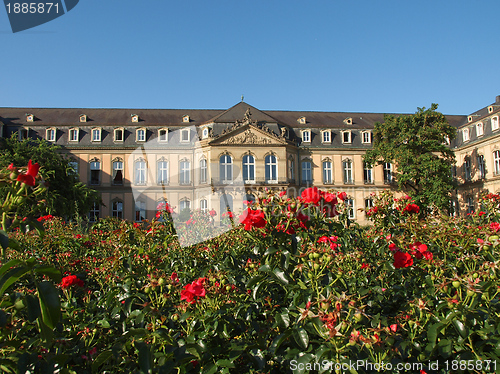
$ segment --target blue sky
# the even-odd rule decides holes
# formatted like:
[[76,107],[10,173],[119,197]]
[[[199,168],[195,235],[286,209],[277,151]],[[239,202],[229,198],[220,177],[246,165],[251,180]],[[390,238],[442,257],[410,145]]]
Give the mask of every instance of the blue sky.
[[274,0],[184,1],[80,0],[79,4],[67,14],[44,25],[15,34],[11,32],[5,8],[0,9],[0,43],[2,51],[0,81],[0,107],[68,107],[224,109],[236,104],[244,94],[246,102],[260,109],[377,112],[415,112],[418,107],[428,107],[434,102],[439,104],[439,110],[446,114],[467,114],[492,103],[500,93],[499,70],[500,52],[498,46],[500,1],[377,1],[369,0],[347,1],[278,1]]

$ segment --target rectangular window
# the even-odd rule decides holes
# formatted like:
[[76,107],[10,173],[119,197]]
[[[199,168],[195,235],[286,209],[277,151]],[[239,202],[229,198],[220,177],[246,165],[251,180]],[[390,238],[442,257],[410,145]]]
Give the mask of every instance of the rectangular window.
[[462,130],[463,140],[464,142],[469,141],[469,129],[467,128]]
[[373,207],[374,206],[373,201],[373,199],[372,198],[368,198],[366,199],[365,200],[365,209],[369,209]]
[[309,183],[313,182],[312,181],[312,167],[311,162],[307,161],[303,161],[305,162],[302,162],[302,182]]
[[307,131],[303,131],[302,134],[302,141],[305,142],[310,142],[311,140],[310,132],[308,129]]
[[293,181],[294,181],[295,177],[294,160],[288,160],[289,176],[290,180]]
[[135,180],[135,184],[140,185],[146,184],[146,161],[142,160],[140,160],[135,162],[136,169],[135,172],[136,173]]
[[366,164],[365,162],[364,164],[364,184],[373,184],[374,180],[373,179],[373,169]]
[[123,162],[121,161],[114,161],[113,164],[113,184],[116,185],[123,185]]
[[56,140],[56,130],[54,129],[47,129],[46,132],[46,140],[52,142]]
[[474,201],[472,196],[468,196],[470,197],[467,197],[467,213],[469,214],[473,214],[475,210]]
[[344,184],[352,184],[354,183],[353,179],[352,166],[352,161],[350,160],[346,160],[343,162],[344,176]]
[[168,140],[168,131],[165,129],[160,129],[159,132],[159,141],[162,142],[167,142]]
[[365,131],[367,132],[363,132],[362,141],[364,144],[368,144],[371,143],[371,132]]
[[146,131],[143,129],[138,129],[136,135],[137,133],[137,141],[145,141],[146,139]]
[[73,172],[78,175],[79,171],[79,163],[76,161],[72,161],[68,162],[68,164],[72,170],[72,172]]
[[19,131],[19,140],[21,140],[28,139],[29,135],[29,129],[27,128],[21,128]]
[[208,201],[206,199],[202,199],[201,201],[200,199],[200,210],[205,213],[208,211]]
[[138,201],[135,205],[135,220],[136,222],[140,222],[146,219],[146,203],[142,201]]
[[333,180],[332,175],[332,164],[330,161],[326,161],[324,162],[323,163],[323,183],[326,184],[332,184]]
[[207,160],[203,159],[201,160],[200,161],[200,183],[207,183],[208,175]]
[[101,129],[92,129],[92,141],[95,142],[100,142],[101,140]]
[[179,183],[182,184],[190,184],[190,162],[188,161],[182,161],[180,162],[180,166]]
[[494,161],[494,171],[495,175],[500,175],[500,150],[499,152],[498,150],[493,153]]
[[467,157],[464,161],[464,169],[465,179],[466,181],[470,181],[471,179],[471,163],[470,158]]
[[499,118],[497,115],[496,117],[492,117],[491,119],[491,123],[492,131],[498,130],[499,128]]
[[114,201],[112,204],[112,217],[117,218],[123,219],[123,202],[119,201]]
[[99,220],[100,216],[100,207],[98,203],[94,203],[89,213],[89,221],[92,222],[96,222]]
[[90,169],[91,173],[90,178],[90,184],[93,185],[99,185],[100,183],[100,177],[101,169],[100,162],[98,161],[92,161],[90,164]]
[[478,137],[483,135],[484,134],[483,123],[477,123],[476,126],[476,134]]
[[321,134],[323,134],[323,139],[322,139],[324,143],[330,143],[331,141],[331,132],[329,131],[325,131]]
[[181,131],[181,142],[189,142],[190,140],[190,130],[188,129],[184,129],[182,130]]
[[393,181],[392,168],[392,164],[390,163],[384,163],[384,170],[383,168],[384,176],[384,184],[391,184]]
[[70,136],[69,140],[77,142],[79,139],[79,130],[77,129],[70,129],[70,130],[69,134]]
[[124,130],[122,129],[115,129],[114,132],[114,141],[118,142],[122,142],[124,139]]
[[479,179],[484,179],[486,175],[485,174],[485,162],[484,157],[483,155],[479,155],[477,156],[478,170],[478,175]]
[[343,134],[343,143],[351,143],[351,132],[349,131],[344,131]]
[[345,202],[346,205],[348,210],[348,217],[349,219],[353,219],[355,218],[354,201],[353,199],[346,199]]
[[168,185],[169,181],[169,171],[168,162],[166,161],[158,161],[158,184],[161,185]]

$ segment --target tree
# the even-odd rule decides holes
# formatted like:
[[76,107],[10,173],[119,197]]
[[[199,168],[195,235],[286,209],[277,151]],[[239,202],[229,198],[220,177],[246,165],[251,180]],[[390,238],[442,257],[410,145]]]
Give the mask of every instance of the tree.
[[[27,166],[29,160],[39,163],[40,167],[39,173],[48,186],[46,190],[41,197],[45,202],[44,211],[39,213],[72,218],[78,215],[87,215],[95,201],[100,202],[99,193],[80,182],[78,176],[73,169],[68,158],[59,153],[59,147],[40,139],[27,139],[19,141],[16,134],[10,137],[1,139],[0,148],[0,168],[4,168],[12,163],[17,167]],[[6,192],[0,188],[0,198]],[[26,207],[25,212],[30,212],[32,207]]]
[[456,129],[448,124],[446,117],[441,113],[436,111],[438,104],[432,104],[430,109],[420,108],[414,115],[385,115],[383,123],[376,122],[373,133],[374,137],[374,149],[368,150],[363,160],[371,167],[375,164],[392,163],[395,167],[393,174],[399,190],[408,193],[423,209],[433,205],[443,211],[449,209],[452,189],[456,188],[451,169],[455,163],[455,157],[453,151],[445,144],[455,137]]

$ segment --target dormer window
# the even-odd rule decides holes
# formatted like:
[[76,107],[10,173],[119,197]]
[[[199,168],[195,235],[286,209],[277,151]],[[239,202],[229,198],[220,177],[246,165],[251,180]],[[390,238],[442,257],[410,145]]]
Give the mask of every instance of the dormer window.
[[488,106],[488,113],[492,113],[494,109],[493,106]]
[[306,117],[301,117],[296,120],[300,123],[298,124],[306,124]]
[[18,133],[19,139],[20,140],[28,139],[29,135],[29,128],[25,127],[26,128],[20,128]]
[[164,128],[158,130],[158,141],[161,142],[167,142],[168,140],[168,129]]
[[47,129],[46,130],[46,140],[52,142],[56,141],[56,129],[54,128],[49,128]]
[[322,142],[325,143],[331,143],[331,131],[329,130],[325,130],[323,131],[322,132]]
[[301,132],[302,138],[302,142],[309,143],[311,142],[311,130],[304,130]]
[[369,131],[366,131],[362,132],[362,143],[365,144],[370,144],[371,142],[371,132]]
[[491,127],[492,131],[498,130],[499,128],[499,117],[497,116],[491,118]]
[[101,128],[93,128],[91,132],[91,138],[92,142],[100,142],[101,140]]
[[81,114],[79,117],[80,122],[82,123],[87,122],[87,116],[85,114]]
[[144,128],[140,128],[136,130],[136,141],[141,142],[147,141],[146,140],[146,129]]
[[468,116],[468,122],[472,122],[473,120],[473,116],[469,115],[471,116]]
[[73,128],[69,130],[69,141],[72,142],[78,142],[79,140],[79,129],[77,128]]
[[181,142],[189,142],[190,140],[190,130],[188,129],[182,129],[181,132]]
[[138,123],[139,121],[139,116],[135,114],[132,114],[131,117],[131,121],[134,123]]
[[33,122],[34,120],[34,115],[32,114],[26,114],[26,121],[29,122]]
[[462,130],[463,140],[464,142],[469,141],[470,137],[469,130],[469,128],[466,128]]
[[351,143],[351,131],[349,130],[342,132],[342,141],[344,144],[348,144]]
[[188,123],[190,122],[190,118],[189,115],[184,115],[182,118],[182,120],[184,123]]
[[352,119],[351,117],[347,117],[344,121],[343,120],[344,124],[348,125],[352,125]]
[[479,137],[483,135],[484,134],[484,130],[483,123],[482,124],[481,122],[476,124],[476,135]]
[[118,128],[114,129],[114,141],[117,142],[123,142],[124,140],[124,129],[122,128]]
[[208,127],[204,127],[202,131],[202,139],[204,139],[208,138],[209,134],[209,130]]

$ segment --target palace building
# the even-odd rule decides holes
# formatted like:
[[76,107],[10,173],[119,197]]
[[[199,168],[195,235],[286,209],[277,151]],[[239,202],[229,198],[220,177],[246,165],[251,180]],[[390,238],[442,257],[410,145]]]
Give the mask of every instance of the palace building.
[[[367,222],[364,209],[372,206],[371,194],[394,187],[393,166],[389,163],[368,169],[361,158],[372,145],[372,131],[376,122],[383,122],[384,113],[356,113],[259,110],[243,101],[226,110],[97,109],[0,108],[1,137],[8,137],[15,133],[21,138],[40,138],[57,145],[72,159],[72,164],[81,181],[101,192],[104,206],[95,205],[90,214],[91,221],[103,216],[113,216],[135,221],[154,218],[158,203],[166,201],[179,212],[186,208],[193,210],[215,210],[219,217],[228,209],[237,213],[244,209],[244,200],[252,200],[265,189],[287,191],[289,196],[296,196],[309,186],[348,192],[351,217],[362,224]],[[500,95],[494,102],[469,115],[446,115],[448,122],[457,129],[457,137],[449,145],[455,152],[457,163],[455,174],[459,182],[459,188],[451,202],[455,214],[469,213],[478,209],[479,192],[500,192]]]

